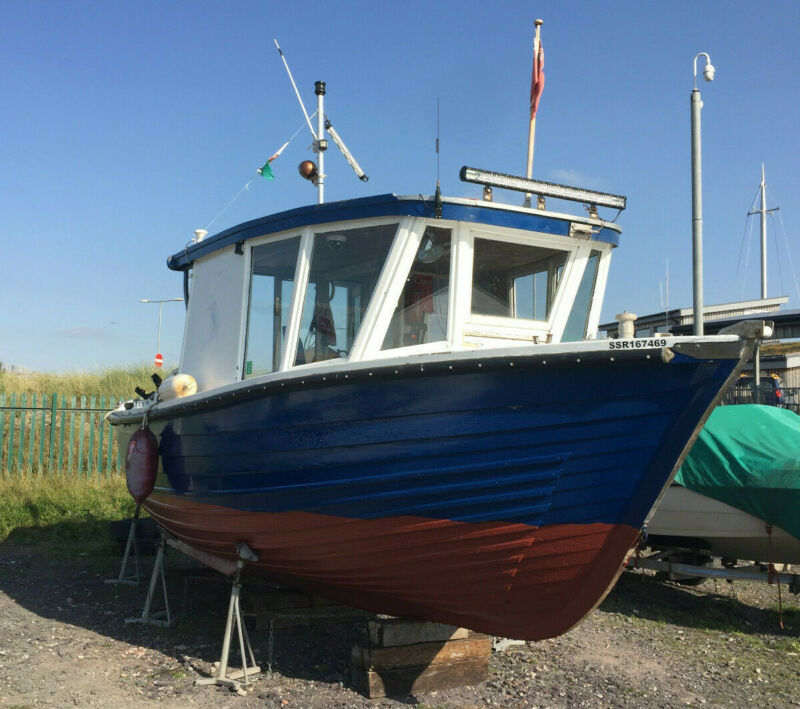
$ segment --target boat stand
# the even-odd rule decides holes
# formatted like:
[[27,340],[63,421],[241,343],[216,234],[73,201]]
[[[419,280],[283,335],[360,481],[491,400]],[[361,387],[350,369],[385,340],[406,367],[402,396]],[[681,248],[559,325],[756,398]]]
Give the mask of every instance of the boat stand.
[[[231,593],[220,661],[216,665],[215,676],[195,680],[195,685],[216,685],[229,687],[239,694],[243,694],[256,676],[261,674],[261,668],[256,664],[248,633],[242,619],[240,600],[241,586],[241,573],[245,565],[245,560],[257,560],[256,556],[247,545],[241,544],[236,546],[240,557],[232,581]],[[239,651],[242,663],[241,669],[229,671],[228,663],[230,658],[231,639],[234,629],[234,625],[237,634]]]
[[[140,578],[138,546],[136,540],[136,527],[139,517],[141,508],[141,504],[137,504],[132,518],[120,571],[117,578],[104,580],[106,584],[122,584],[138,586]],[[131,554],[133,550],[134,570],[133,574],[128,574],[127,569]]]
[[700,577],[732,581],[739,580],[756,581],[771,584],[786,584],[790,592],[794,594],[800,593],[800,574],[788,572],[779,573],[771,566],[764,568],[758,565],[726,568],[719,568],[688,564],[670,561],[669,555],[673,552],[656,553],[651,556],[633,556],[628,560],[627,565],[630,570],[639,568],[665,572],[671,581],[679,581],[694,577]]
[[[173,625],[168,600],[164,567],[167,542],[166,536],[162,534],[151,576],[150,583],[142,615],[138,617],[130,617],[125,619],[126,624],[140,623],[166,627]],[[159,611],[151,612],[151,608],[154,594],[160,578],[163,595],[164,609]]]

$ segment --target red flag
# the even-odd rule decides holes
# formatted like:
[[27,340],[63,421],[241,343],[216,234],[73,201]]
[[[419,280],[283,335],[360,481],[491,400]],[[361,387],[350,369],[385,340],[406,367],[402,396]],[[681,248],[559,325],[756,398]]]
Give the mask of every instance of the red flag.
[[530,96],[530,117],[533,121],[537,112],[539,103],[544,86],[545,80],[545,76],[543,71],[544,61],[543,47],[540,40],[538,46],[538,51],[536,51],[536,41],[534,44],[534,52],[532,74]]

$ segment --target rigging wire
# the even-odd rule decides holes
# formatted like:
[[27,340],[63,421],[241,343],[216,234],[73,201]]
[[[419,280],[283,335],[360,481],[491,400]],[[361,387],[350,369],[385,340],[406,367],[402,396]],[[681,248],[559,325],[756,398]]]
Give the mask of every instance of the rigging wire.
[[[744,230],[741,241],[736,273],[738,278],[741,270],[740,293],[740,298],[742,301],[745,297],[747,274],[749,263],[750,248],[752,241],[752,223],[750,219],[751,213],[754,211],[759,194],[759,190],[757,190],[756,195],[751,206],[745,218],[745,223]],[[743,251],[745,255],[745,261],[744,268],[741,269]]]
[[[778,216],[778,221],[780,225],[780,231],[783,237],[783,241],[786,252],[792,278],[795,293],[800,301],[800,288],[796,271],[794,265],[791,251],[782,217],[782,212],[776,209]],[[775,204],[779,202],[767,185],[766,189]],[[776,251],[779,244],[777,237],[775,237],[776,243]],[[773,224],[775,224],[774,216],[776,212],[772,212]],[[779,263],[780,265],[780,256]]]
[[[246,191],[248,191],[255,178],[251,178],[217,214],[213,218],[205,227],[206,231],[208,231],[211,225],[215,223],[224,212]],[[303,122],[300,126],[291,136],[279,149],[273,156],[273,158],[278,156],[300,132],[306,124]],[[316,115],[316,111],[309,117],[312,118]]]
[[780,224],[789,264],[796,296],[800,302],[800,287],[798,284],[798,277],[794,265],[785,228],[783,221],[781,212],[778,212],[778,220]]
[[222,209],[218,213],[205,227],[206,231],[208,231],[210,227],[239,197],[243,192],[248,190],[255,178],[253,178],[247,182]]
[[[772,236],[775,241],[775,252],[778,269],[778,278],[780,286],[780,292],[784,292],[784,286],[783,281],[781,261],[778,242],[776,237]],[[775,213],[770,213],[769,217],[773,217],[774,214]],[[773,232],[775,223],[773,218]]]

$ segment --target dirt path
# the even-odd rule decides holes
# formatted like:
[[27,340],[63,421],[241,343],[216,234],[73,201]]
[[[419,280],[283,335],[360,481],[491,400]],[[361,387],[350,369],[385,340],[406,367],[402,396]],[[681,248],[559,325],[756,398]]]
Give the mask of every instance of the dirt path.
[[[277,629],[274,639],[274,674],[261,678],[244,698],[224,688],[194,686],[194,679],[208,672],[219,654],[229,589],[223,584],[192,585],[191,603],[183,604],[180,571],[169,572],[179,622],[176,628],[124,625],[123,618],[141,614],[144,588],[105,585],[102,580],[118,572],[118,559],[82,557],[56,560],[42,558],[31,548],[0,544],[0,707],[131,706],[182,707],[404,707],[633,707],[722,706],[800,707],[800,598],[783,593],[785,630],[779,628],[776,587],[739,583],[734,586],[707,581],[697,589],[658,583],[650,577],[626,573],[604,604],[572,632],[554,640],[517,646],[492,656],[489,681],[479,686],[421,694],[397,700],[367,700],[348,687],[349,651],[363,634],[363,626],[355,622]],[[266,666],[269,639],[264,631],[252,635],[257,660]]]

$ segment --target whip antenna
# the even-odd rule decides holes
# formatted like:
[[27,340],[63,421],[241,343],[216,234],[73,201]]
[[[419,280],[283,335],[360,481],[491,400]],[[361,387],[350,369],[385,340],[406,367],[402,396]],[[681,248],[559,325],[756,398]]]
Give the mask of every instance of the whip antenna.
[[436,128],[436,133],[435,148],[437,164],[437,185],[439,184],[440,174],[440,104],[439,97],[437,97],[437,105]]
[[319,138],[318,137],[313,129],[309,115],[305,107],[285,57],[278,43],[276,38],[274,38],[274,42],[283,62],[289,78],[299,102],[309,128],[315,141]]

